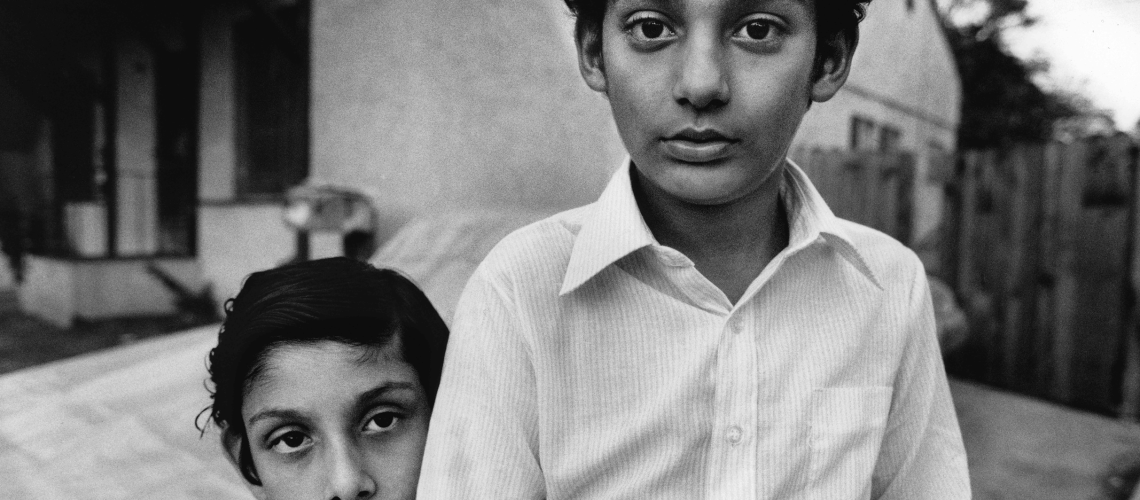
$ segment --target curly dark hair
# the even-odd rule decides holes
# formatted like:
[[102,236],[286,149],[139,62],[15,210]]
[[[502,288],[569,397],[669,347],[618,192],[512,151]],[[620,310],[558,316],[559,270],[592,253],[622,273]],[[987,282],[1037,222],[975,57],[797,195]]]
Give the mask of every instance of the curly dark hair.
[[[872,0],[814,0],[816,25],[817,47],[815,58],[815,69],[817,73],[821,70],[823,62],[829,54],[827,50],[831,47],[838,36],[842,36],[849,44],[854,45],[858,40],[858,24],[865,18],[867,4]],[[600,40],[602,25],[607,6],[614,0],[564,0],[575,18],[575,35],[581,40]]]
[[[260,484],[252,459],[241,413],[245,392],[260,373],[272,350],[283,345],[312,343],[329,340],[366,348],[365,356],[378,354],[387,347],[397,347],[403,360],[415,370],[425,391],[429,405],[433,405],[439,384],[449,329],[423,292],[407,278],[392,269],[378,269],[366,263],[341,257],[296,263],[251,274],[245,281],[238,295],[226,302],[226,317],[219,332],[217,346],[210,351],[208,362],[212,403],[204,412],[221,430],[226,441],[239,444],[237,463],[244,478],[252,484]],[[206,426],[195,423],[203,433]]]

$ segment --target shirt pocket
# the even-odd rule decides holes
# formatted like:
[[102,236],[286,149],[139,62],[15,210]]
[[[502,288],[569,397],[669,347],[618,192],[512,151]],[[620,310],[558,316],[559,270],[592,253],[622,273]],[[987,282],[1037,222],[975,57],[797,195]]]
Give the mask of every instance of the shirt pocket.
[[887,386],[864,386],[815,389],[812,394],[811,403],[810,484],[811,498],[831,499],[869,499],[871,492],[871,478],[879,453],[892,398],[892,388]]

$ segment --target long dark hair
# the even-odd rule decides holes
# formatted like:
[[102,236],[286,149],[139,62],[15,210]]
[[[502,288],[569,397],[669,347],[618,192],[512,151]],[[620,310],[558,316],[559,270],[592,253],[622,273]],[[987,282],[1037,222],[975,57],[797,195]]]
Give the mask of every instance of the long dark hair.
[[438,388],[448,334],[447,327],[424,293],[407,278],[393,270],[376,268],[364,262],[338,257],[297,263],[250,274],[238,295],[225,303],[226,317],[218,335],[218,345],[210,352],[208,361],[212,403],[205,411],[228,440],[241,439],[237,462],[243,476],[252,484],[260,484],[252,460],[241,414],[243,396],[251,381],[256,379],[272,349],[281,345],[330,340],[377,350],[396,345],[402,357],[416,372],[427,396],[429,405],[433,405]]

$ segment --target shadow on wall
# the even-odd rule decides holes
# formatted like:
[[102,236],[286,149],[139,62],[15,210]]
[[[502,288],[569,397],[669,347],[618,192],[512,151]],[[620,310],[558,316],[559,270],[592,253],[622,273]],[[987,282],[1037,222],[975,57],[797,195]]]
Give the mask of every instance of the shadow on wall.
[[0,252],[0,292],[14,290],[16,283],[16,278],[14,273],[10,264],[11,260],[6,253]]

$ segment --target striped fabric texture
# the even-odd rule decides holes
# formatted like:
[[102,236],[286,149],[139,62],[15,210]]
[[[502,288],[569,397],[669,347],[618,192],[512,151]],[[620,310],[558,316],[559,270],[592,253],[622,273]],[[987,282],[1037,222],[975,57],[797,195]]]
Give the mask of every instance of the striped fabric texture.
[[419,499],[642,499],[646,498],[773,499],[964,499],[970,497],[966,458],[937,343],[930,296],[922,264],[911,251],[882,233],[835,217],[802,171],[788,161],[781,194],[789,215],[790,245],[768,265],[735,306],[680,252],[658,244],[644,223],[633,196],[627,159],[597,202],[527,226],[504,239],[475,271],[457,306],[442,382],[431,423],[419,488]]

